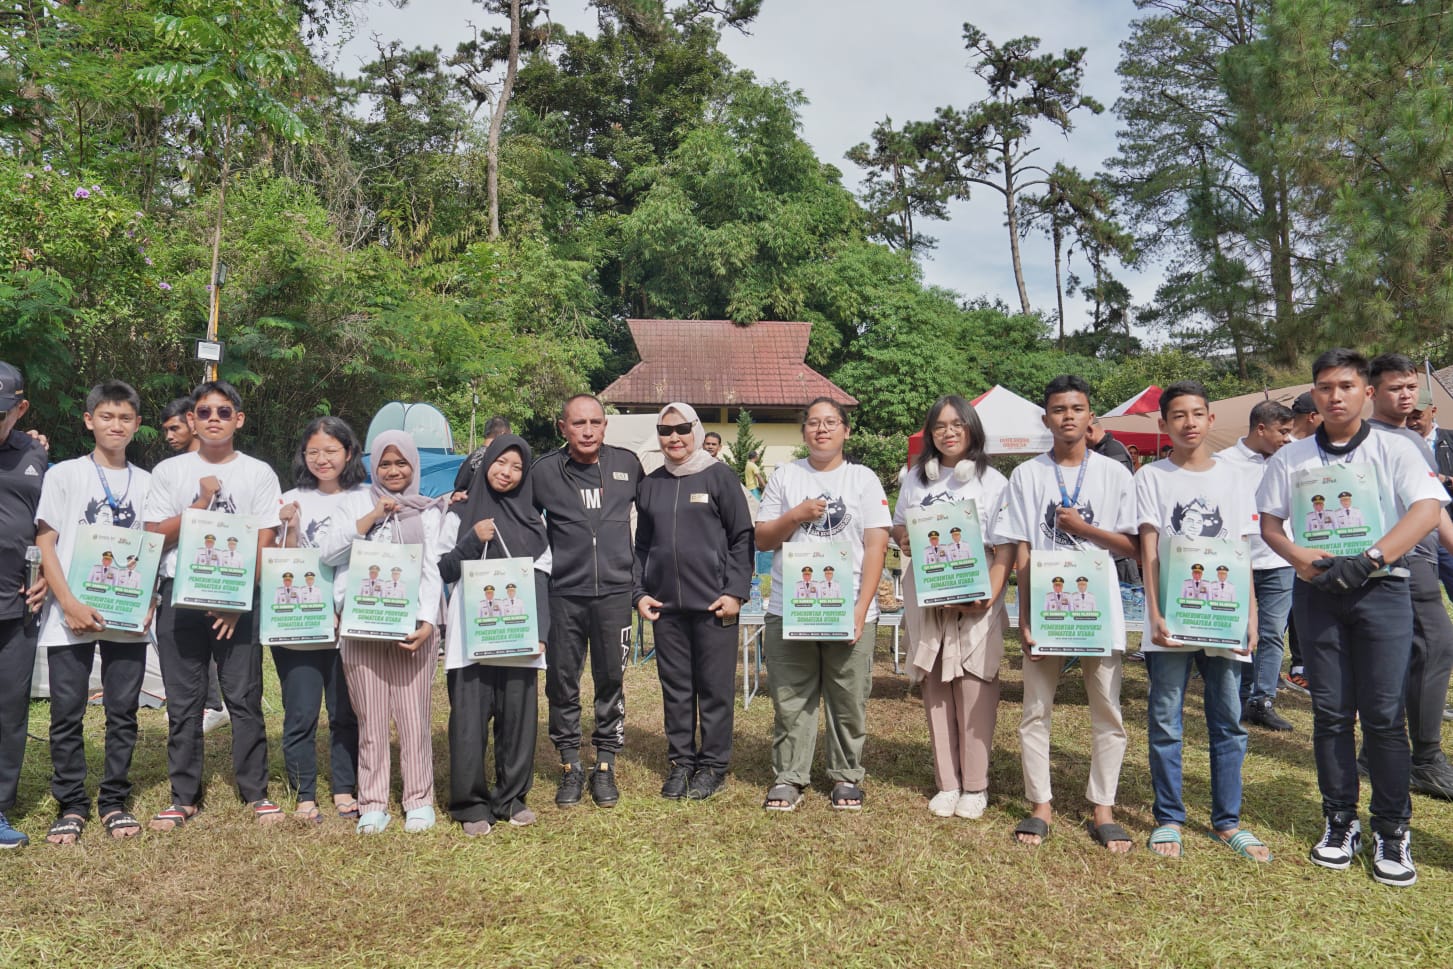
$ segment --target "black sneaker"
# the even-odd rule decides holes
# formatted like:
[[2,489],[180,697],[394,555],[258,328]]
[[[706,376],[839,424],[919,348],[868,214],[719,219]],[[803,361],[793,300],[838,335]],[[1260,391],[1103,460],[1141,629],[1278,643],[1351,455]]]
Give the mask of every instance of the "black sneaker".
[[1406,827],[1400,826],[1386,834],[1373,830],[1373,877],[1378,883],[1398,887],[1415,884],[1417,876],[1410,850],[1410,836]]
[[1293,730],[1293,725],[1275,711],[1273,701],[1268,698],[1249,701],[1242,718],[1244,722],[1274,731],[1286,732]]
[[1415,792],[1430,796],[1453,801],[1453,766],[1441,760],[1433,763],[1413,766],[1410,773],[1410,789]]
[[615,806],[619,799],[619,792],[615,780],[612,765],[597,763],[590,776],[590,783],[591,795],[597,806],[607,808]]
[[700,768],[692,776],[688,792],[688,797],[693,800],[704,800],[712,796],[724,785],[726,777],[726,770],[710,768]]
[[1319,842],[1310,850],[1309,858],[1315,864],[1335,870],[1345,870],[1350,867],[1354,856],[1359,852],[1361,843],[1360,824],[1353,812],[1339,812],[1328,816],[1326,820],[1324,834]]
[[691,779],[691,768],[673,763],[666,779],[661,789],[661,796],[666,799],[679,800],[687,796],[688,783]]
[[557,789],[555,800],[557,807],[565,808],[578,804],[582,799],[584,783],[584,774],[580,764],[563,764],[563,773]]

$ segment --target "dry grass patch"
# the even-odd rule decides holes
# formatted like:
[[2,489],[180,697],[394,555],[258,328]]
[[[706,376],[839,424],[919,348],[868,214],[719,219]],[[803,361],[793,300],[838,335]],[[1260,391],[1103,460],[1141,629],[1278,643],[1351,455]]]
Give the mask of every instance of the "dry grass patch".
[[[55,807],[46,793],[49,763],[44,742],[30,745],[15,822],[34,839],[30,848],[0,856],[0,889],[10,901],[0,933],[0,966],[224,966],[283,962],[301,966],[736,966],[747,963],[867,967],[974,966],[1448,966],[1453,948],[1453,806],[1415,796],[1414,845],[1421,880],[1412,890],[1392,890],[1372,883],[1363,858],[1347,873],[1324,872],[1305,859],[1321,825],[1306,700],[1288,695],[1280,706],[1298,730],[1288,737],[1254,729],[1245,774],[1245,823],[1271,846],[1277,861],[1256,867],[1204,837],[1209,799],[1204,723],[1193,716],[1201,698],[1193,685],[1187,716],[1186,788],[1190,815],[1183,860],[1160,860],[1143,847],[1150,828],[1143,666],[1127,664],[1123,696],[1131,742],[1121,783],[1122,821],[1139,842],[1130,857],[1112,858],[1083,833],[1090,726],[1079,674],[1066,675],[1053,728],[1058,817],[1051,840],[1038,851],[1015,846],[1009,830],[1024,814],[1016,732],[1021,694],[1018,653],[1011,649],[996,740],[989,810],[980,822],[930,818],[925,807],[933,782],[921,703],[891,671],[884,631],[870,712],[868,804],[859,815],[832,812],[820,781],[797,814],[771,815],[759,809],[767,782],[771,705],[763,696],[738,713],[734,770],[724,793],[706,803],[666,802],[656,796],[666,768],[654,666],[627,671],[628,745],[618,764],[623,801],[613,810],[554,808],[555,760],[542,724],[532,804],[541,820],[529,829],[498,828],[485,839],[466,839],[444,813],[434,832],[407,836],[398,821],[380,837],[358,838],[344,820],[260,830],[231,791],[227,730],[208,736],[209,802],[205,814],[178,832],[112,844],[95,821],[73,850],[41,845]],[[166,806],[164,713],[144,710],[135,768],[138,817]],[[447,798],[446,699],[440,675],[434,714],[439,803]],[[275,797],[281,799],[280,706],[270,662],[266,674]],[[93,707],[88,720],[93,770],[99,768],[101,716]],[[31,732],[44,737],[48,706],[34,705]]]

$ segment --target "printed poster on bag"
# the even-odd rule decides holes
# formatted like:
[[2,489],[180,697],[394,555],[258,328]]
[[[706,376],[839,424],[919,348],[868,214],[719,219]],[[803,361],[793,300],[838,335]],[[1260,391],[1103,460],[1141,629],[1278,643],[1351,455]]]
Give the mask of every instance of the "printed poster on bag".
[[259,618],[259,638],[262,645],[291,647],[332,646],[336,641],[333,590],[333,570],[319,562],[319,549],[301,547],[263,550]]
[[970,499],[962,502],[942,502],[908,511],[906,519],[912,553],[914,585],[919,607],[978,601],[989,598],[991,589],[988,566],[976,503]]
[[344,590],[344,606],[339,628],[340,635],[356,638],[398,642],[415,631],[422,574],[422,545],[355,540],[352,545],[348,579],[349,587]]
[[1363,462],[1330,464],[1294,472],[1292,478],[1292,524],[1296,544],[1325,553],[1329,557],[1361,554],[1373,545],[1385,532],[1378,477],[1372,465]]
[[[1246,647],[1253,590],[1249,543],[1245,541],[1162,535],[1160,543],[1160,600],[1162,612],[1172,639],[1194,647],[1208,647],[1228,651],[1223,654],[1247,662],[1251,656],[1228,652]],[[1168,648],[1154,645],[1147,629],[1141,648],[1147,651],[1163,651]]]
[[1115,637],[1111,598],[1120,599],[1119,583],[1110,556],[1102,549],[1032,551],[1029,588],[1032,636],[1036,653],[1050,655],[1107,656],[1111,654]]
[[256,581],[257,527],[253,517],[219,512],[188,509],[182,512],[172,604],[177,607],[240,612],[250,611],[253,603],[253,589]]
[[476,660],[500,657],[532,655],[539,653],[538,616],[533,577],[534,561],[527,557],[477,560],[462,563],[458,594],[462,596],[460,620],[463,624],[465,657]]
[[783,639],[808,640],[851,640],[853,636],[855,596],[852,546],[846,542],[787,542],[782,545],[783,567]]
[[67,586],[78,601],[102,614],[108,630],[139,633],[144,629],[163,549],[164,538],[159,534],[107,525],[78,526],[67,576]]

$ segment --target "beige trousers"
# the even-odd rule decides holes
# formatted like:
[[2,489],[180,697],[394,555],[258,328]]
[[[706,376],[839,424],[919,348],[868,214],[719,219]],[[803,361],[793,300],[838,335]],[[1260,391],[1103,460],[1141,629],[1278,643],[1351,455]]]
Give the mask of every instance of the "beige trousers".
[[[1115,802],[1119,776],[1127,743],[1119,701],[1122,675],[1122,653],[1117,652],[1108,657],[1081,658],[1092,728],[1092,752],[1086,797],[1094,805],[1112,806]],[[1024,693],[1023,714],[1019,730],[1026,797],[1033,803],[1051,802],[1050,751],[1051,714],[1064,661],[1064,657],[1048,657],[1035,661],[1025,657],[1023,671]]]

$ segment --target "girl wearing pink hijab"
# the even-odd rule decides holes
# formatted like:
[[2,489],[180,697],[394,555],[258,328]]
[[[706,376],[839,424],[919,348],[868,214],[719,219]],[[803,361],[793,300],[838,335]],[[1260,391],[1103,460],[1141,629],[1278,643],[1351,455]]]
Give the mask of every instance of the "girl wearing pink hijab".
[[340,637],[341,659],[359,728],[357,798],[361,815],[357,827],[359,833],[379,833],[389,824],[390,722],[398,728],[406,832],[425,832],[435,824],[431,715],[431,691],[438,650],[436,629],[442,590],[437,564],[441,552],[439,536],[447,499],[426,498],[419,493],[419,453],[411,437],[403,431],[385,431],[373,440],[372,488],[348,496],[319,541],[323,563],[338,567],[334,587],[341,609],[352,542],[360,540],[422,545],[424,552],[415,631],[398,643]]

